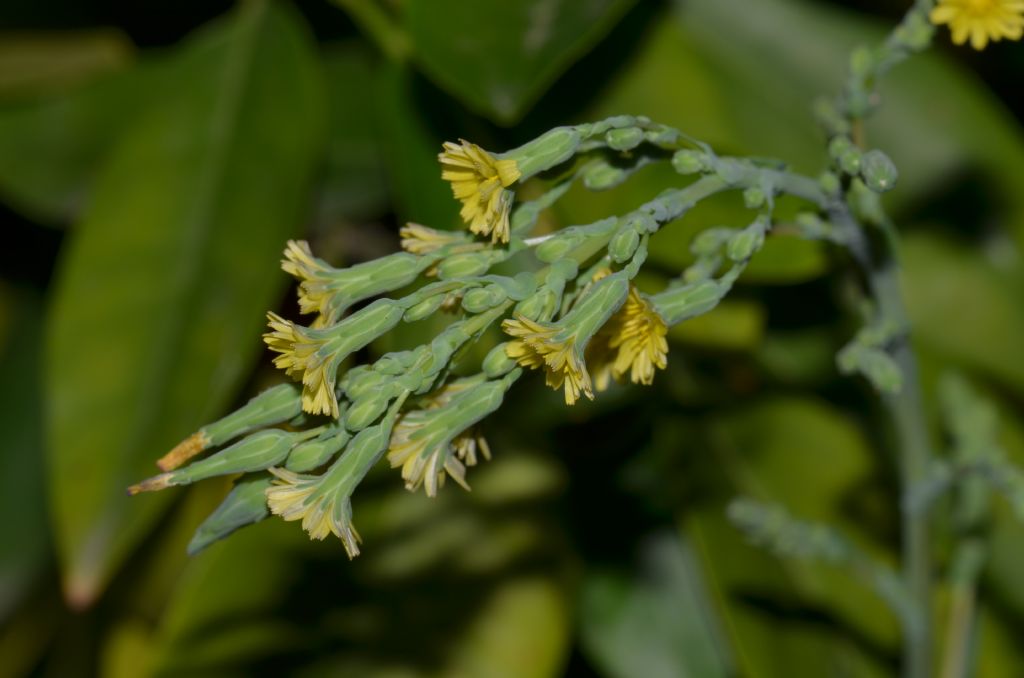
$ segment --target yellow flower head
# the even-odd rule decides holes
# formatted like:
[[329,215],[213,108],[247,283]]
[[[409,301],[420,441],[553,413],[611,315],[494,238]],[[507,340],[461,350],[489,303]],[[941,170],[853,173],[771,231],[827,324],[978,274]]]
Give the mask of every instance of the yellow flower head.
[[940,0],[929,16],[934,24],[948,24],[951,30],[954,43],[963,44],[969,39],[973,48],[980,51],[991,41],[995,42],[1003,39],[1018,40],[1024,35],[1024,0]]
[[301,520],[303,529],[308,533],[311,539],[322,540],[332,533],[341,540],[349,557],[353,558],[359,554],[358,542],[362,541],[351,520],[351,506],[348,496],[339,488],[324,488],[324,477],[301,474],[278,468],[270,468],[271,473],[275,476],[274,484],[266,490],[267,503],[271,512],[287,521]]
[[338,364],[337,356],[326,344],[326,339],[316,335],[317,331],[302,327],[270,311],[268,315],[270,331],[264,335],[264,340],[271,350],[280,354],[273,359],[275,366],[285,370],[291,378],[301,378],[303,385],[302,404],[305,411],[314,414],[328,414],[335,418],[340,415],[334,387]]
[[408,412],[402,415],[392,430],[388,453],[388,459],[393,469],[401,465],[401,474],[407,490],[414,491],[423,485],[426,493],[430,498],[436,496],[437,490],[443,486],[446,474],[466,490],[470,489],[465,479],[465,467],[476,465],[478,448],[485,459],[490,459],[490,449],[483,437],[471,431],[464,431],[452,438],[449,432],[442,428],[428,427],[432,419],[432,413],[450,404],[455,397],[472,387],[473,380],[463,380],[447,384],[441,390],[425,399],[421,409]]
[[563,388],[566,403],[573,406],[582,394],[592,400],[594,396],[591,379],[573,333],[564,339],[565,330],[560,327],[530,320],[522,315],[502,322],[503,331],[516,338],[507,344],[506,353],[521,365],[531,369],[545,368],[547,385],[555,389]]
[[400,229],[401,247],[407,252],[419,255],[430,254],[448,246],[462,242],[465,236],[458,233],[441,231],[418,224],[410,222]]
[[499,160],[475,144],[460,139],[460,144],[445,142],[443,151],[438,157],[442,165],[442,178],[451,183],[454,196],[462,202],[461,217],[470,227],[471,232],[482,235],[490,235],[492,242],[508,242],[510,236],[509,215],[514,195],[506,189],[518,180],[521,174],[516,162],[510,159]]
[[314,328],[323,326],[332,315],[331,302],[335,292],[331,287],[331,279],[328,274],[333,270],[325,262],[313,256],[309,244],[305,241],[289,240],[284,253],[285,258],[281,263],[283,270],[294,277],[299,281],[298,298],[301,312],[305,314],[314,313],[320,314],[313,324]]
[[668,326],[647,300],[642,297],[635,286],[630,285],[629,293],[621,309],[611,318],[599,337],[600,341],[594,340],[597,348],[592,360],[600,366],[596,370],[598,391],[605,390],[612,376],[618,381],[629,371],[631,383],[650,385],[653,381],[656,369],[664,369],[667,364],[668,345],[666,338]]

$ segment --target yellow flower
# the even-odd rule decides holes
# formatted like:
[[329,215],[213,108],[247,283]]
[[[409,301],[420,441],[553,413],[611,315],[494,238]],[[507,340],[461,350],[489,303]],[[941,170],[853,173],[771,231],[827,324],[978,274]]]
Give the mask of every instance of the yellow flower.
[[964,44],[969,38],[973,49],[982,50],[990,40],[994,42],[1002,39],[1019,40],[1024,34],[1024,0],[940,0],[929,16],[934,24],[949,24],[954,44]]
[[400,229],[401,245],[402,249],[412,254],[423,255],[435,252],[443,248],[463,241],[465,236],[458,233],[441,231],[418,224],[410,222]]
[[358,542],[362,541],[352,522],[350,501],[339,485],[336,489],[324,489],[324,476],[315,476],[295,473],[281,468],[271,468],[270,472],[275,476],[274,484],[265,491],[268,506],[271,512],[287,521],[301,520],[303,529],[308,533],[311,539],[322,540],[332,533],[341,540],[349,557],[353,558],[359,554]]
[[450,404],[453,399],[474,385],[474,380],[463,380],[450,383],[423,401],[422,408],[403,414],[392,430],[388,453],[388,459],[392,468],[401,467],[401,474],[407,490],[414,491],[423,485],[426,493],[430,498],[436,496],[437,490],[443,486],[446,474],[466,490],[470,489],[465,479],[465,467],[476,465],[478,448],[485,459],[490,459],[490,449],[483,437],[471,431],[464,431],[451,438],[450,431],[428,429],[433,413]]
[[496,158],[475,144],[460,139],[460,144],[445,142],[443,151],[438,157],[442,165],[442,178],[451,183],[454,196],[462,202],[461,217],[470,227],[471,232],[482,235],[490,235],[492,242],[508,242],[510,236],[509,215],[514,195],[506,189],[520,178],[521,173],[515,160]]
[[581,393],[591,400],[594,396],[591,379],[577,344],[575,334],[569,334],[567,338],[561,338],[565,332],[563,328],[530,320],[522,315],[502,322],[503,331],[517,339],[507,343],[506,354],[525,367],[533,369],[545,368],[547,385],[555,389],[563,388],[566,403],[572,406],[579,398]]
[[334,388],[339,356],[326,345],[326,338],[316,336],[317,331],[302,327],[271,312],[267,315],[271,331],[264,335],[264,340],[271,350],[280,354],[273,359],[274,365],[285,370],[291,378],[301,378],[303,385],[302,403],[304,411],[314,414],[328,414],[335,418],[340,415]]
[[593,342],[597,347],[590,360],[599,366],[596,370],[598,391],[605,390],[612,376],[618,381],[629,371],[631,383],[647,385],[652,384],[656,369],[666,369],[668,346],[666,338],[668,327],[649,302],[642,297],[635,286],[630,285],[629,293],[621,309],[612,317],[599,336],[600,341]]
[[317,328],[327,324],[333,314],[331,302],[336,290],[331,288],[331,279],[328,274],[333,270],[325,262],[313,256],[309,244],[305,241],[288,240],[284,254],[285,258],[281,263],[283,270],[294,277],[299,281],[298,296],[300,310],[303,314],[316,313],[320,314],[311,326]]

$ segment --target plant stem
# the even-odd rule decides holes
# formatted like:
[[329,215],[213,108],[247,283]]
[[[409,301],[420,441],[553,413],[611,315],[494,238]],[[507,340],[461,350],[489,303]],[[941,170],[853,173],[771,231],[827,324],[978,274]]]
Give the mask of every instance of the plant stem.
[[902,565],[904,583],[916,611],[913,621],[904,625],[904,656],[903,675],[907,678],[927,678],[931,676],[932,619],[931,600],[931,574],[928,511],[914,510],[909,501],[912,489],[925,479],[931,459],[930,444],[922,397],[916,357],[909,340],[909,323],[899,283],[899,271],[892,240],[885,238],[885,250],[880,257],[872,254],[863,230],[844,205],[837,205],[830,209],[832,220],[846,232],[851,253],[863,271],[881,318],[902,330],[892,343],[891,354],[903,374],[903,388],[899,393],[883,395],[882,400],[892,424],[900,456]]

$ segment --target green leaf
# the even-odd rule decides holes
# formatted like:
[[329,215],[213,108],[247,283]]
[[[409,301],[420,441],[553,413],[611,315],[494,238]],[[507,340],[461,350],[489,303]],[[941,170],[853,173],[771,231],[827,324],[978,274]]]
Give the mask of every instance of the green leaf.
[[906,238],[902,249],[904,269],[902,280],[915,341],[944,357],[983,371],[991,377],[1019,390],[1024,390],[1024,355],[1021,351],[1021,339],[1024,335],[1024,309],[1021,304],[1021,286],[971,249],[935,235],[914,233]]
[[653,536],[643,545],[637,568],[632,572],[589,572],[584,581],[579,619],[581,639],[584,650],[593,663],[609,678],[629,678],[633,676],[676,678],[728,676],[734,674],[733,661],[719,636],[718,621],[704,596],[705,586],[691,547],[672,533]]
[[161,99],[124,133],[100,175],[91,207],[63,256],[47,334],[47,388],[51,500],[66,594],[74,605],[92,602],[171,497],[171,493],[128,499],[123,488],[152,472],[152,459],[219,413],[230,401],[260,347],[257,339],[264,310],[272,305],[286,278],[275,272],[282,247],[303,215],[310,178],[319,156],[325,102],[310,37],[291,12],[263,2],[244,4],[229,20],[191,40],[175,64]]
[[0,106],[0,196],[13,207],[42,223],[63,224],[76,218],[88,199],[96,173],[118,137],[146,106],[159,78],[157,65],[148,65],[105,75],[68,91],[22,103]]
[[478,113],[504,125],[514,124],[566,68],[582,56],[609,31],[635,0],[522,0],[515,2],[465,2],[461,0],[411,0],[404,5],[406,26],[411,37],[415,60],[432,79]]
[[377,218],[388,211],[388,189],[386,172],[374,107],[354,97],[353,92],[370,93],[374,86],[374,66],[368,53],[357,42],[332,47],[322,58],[327,86],[329,113],[326,162],[321,182],[317,219],[320,226],[328,228],[345,219]]
[[453,197],[450,185],[441,179],[441,168],[437,158],[444,141],[427,124],[413,95],[412,84],[413,75],[404,65],[384,64],[376,75],[374,101],[394,206],[401,222],[412,221],[443,229],[462,223],[459,217],[459,202]]
[[48,554],[50,542],[45,504],[43,448],[42,397],[39,381],[41,368],[42,302],[35,293],[0,288],[0,298],[7,298],[10,307],[0,311],[4,317],[0,318],[0,371],[3,376],[3,387],[0,393],[0,429],[3,433],[3,443],[0,447],[0,515],[8,516],[0,546],[0,624],[4,621],[28,591]]
[[[711,586],[744,675],[792,677],[832,675],[843,665],[854,675],[885,675],[868,649],[894,645],[898,634],[895,618],[878,598],[850,573],[820,564],[779,559],[750,545],[724,517],[724,508],[716,505],[695,512],[686,522],[686,530],[699,546],[705,571],[712,580]],[[784,505],[795,517],[836,526],[868,550],[877,550],[863,531],[862,520],[846,514],[844,507],[854,493],[863,494],[870,468],[870,453],[864,438],[853,422],[823,402],[809,399],[775,397],[723,416],[712,425],[711,439],[718,442],[718,461],[735,483],[737,493]],[[816,626],[802,623],[810,614],[824,621]]]

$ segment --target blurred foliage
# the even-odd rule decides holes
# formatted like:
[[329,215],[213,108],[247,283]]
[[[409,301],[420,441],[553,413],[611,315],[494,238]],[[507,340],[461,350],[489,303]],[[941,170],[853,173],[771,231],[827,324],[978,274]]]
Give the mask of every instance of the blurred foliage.
[[[670,364],[651,389],[619,388],[569,411],[535,381],[520,386],[485,428],[496,458],[474,473],[472,494],[450,486],[435,500],[404,492],[396,471],[377,469],[356,501],[366,553],[350,564],[338,543],[310,543],[296,526],[268,520],[190,559],[184,549],[195,528],[229,488],[224,483],[130,500],[123,493],[167,447],[277,378],[259,347],[263,312],[280,307],[286,279],[276,266],[286,238],[304,235],[327,260],[348,264],[392,251],[406,219],[445,229],[456,225],[458,206],[439,176],[436,155],[442,141],[464,137],[498,151],[551,127],[629,112],[674,125],[728,153],[783,157],[804,172],[818,172],[825,158],[810,112],[813,98],[837,90],[850,47],[879,37],[906,3],[883,0],[613,0],[481,2],[410,0],[187,2],[143,8],[130,3],[15,2],[0,7],[0,213],[8,239],[0,254],[0,509],[5,517],[0,553],[0,676],[755,676],[892,676],[898,661],[897,622],[870,589],[828,564],[783,562],[750,546],[724,517],[724,506],[737,493],[786,504],[799,517],[837,524],[864,550],[886,561],[896,560],[898,512],[887,433],[865,385],[838,376],[832,357],[852,334],[848,281],[832,250],[776,231],[726,304],[673,330]],[[904,233],[905,288],[928,383],[951,363],[983,385],[1001,411],[1003,443],[1011,458],[1024,462],[1024,275],[1019,250],[1024,241],[1024,109],[1017,98],[1024,45],[1000,45],[981,56],[941,49],[896,71],[883,88],[884,107],[866,132],[900,167],[901,184],[887,202]],[[1024,598],[1019,567],[1024,530],[997,501],[978,640],[979,676],[1015,676],[1024,661]],[[672,171],[652,165],[625,186],[597,195],[573,189],[540,223],[551,229],[633,209],[672,182]],[[688,242],[703,227],[743,222],[735,202],[712,200],[657,236],[651,248],[655,284],[689,263]]]

